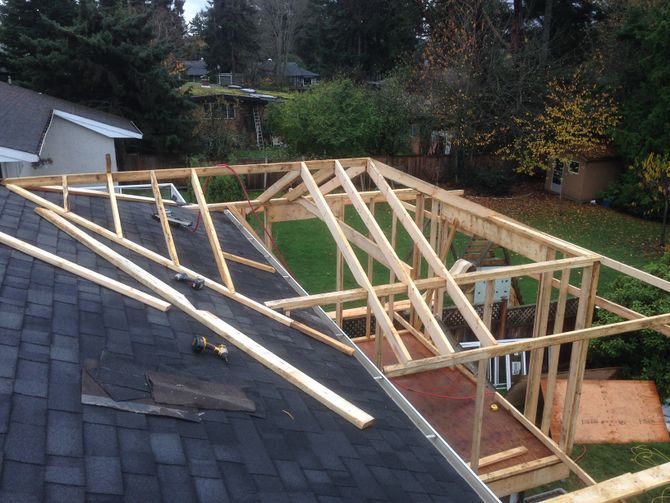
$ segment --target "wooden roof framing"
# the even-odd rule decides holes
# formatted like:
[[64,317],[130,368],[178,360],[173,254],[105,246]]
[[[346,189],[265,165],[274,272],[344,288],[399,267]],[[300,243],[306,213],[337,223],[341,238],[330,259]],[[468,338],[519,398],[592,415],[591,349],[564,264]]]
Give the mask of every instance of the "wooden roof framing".
[[[476,386],[470,457],[471,468],[493,484],[500,495],[524,488],[521,474],[534,470],[536,477],[527,478],[538,484],[564,473],[551,468],[557,463],[575,472],[586,485],[595,481],[569,458],[574,436],[589,340],[651,327],[670,337],[670,315],[645,316],[596,295],[600,267],[608,267],[670,292],[669,282],[529,227],[463,198],[461,192],[442,189],[370,158],[359,158],[235,166],[231,169],[238,174],[281,173],[281,177],[254,200],[207,204],[198,177],[231,175],[230,168],[219,167],[36,177],[3,180],[8,188],[42,206],[41,214],[65,229],[76,224],[176,271],[197,274],[180,264],[157,186],[159,180],[191,179],[199,203],[190,207],[199,209],[223,283],[205,277],[206,286],[273,319],[350,354],[353,348],[290,319],[290,310],[336,304],[340,323],[343,303],[358,300],[366,300],[368,317],[365,341],[375,341],[375,363],[391,378],[450,368],[461,369],[464,363],[477,363],[478,372],[471,376]],[[337,246],[337,291],[270,301],[264,304],[237,293],[226,266],[227,256],[213,227],[210,212],[229,210],[242,218],[252,208],[264,212],[267,228],[274,222],[317,217],[325,223]],[[514,465],[513,456],[479,456],[486,388],[485,372],[489,358],[527,350],[531,354],[525,410],[520,413],[497,394],[496,401],[550,450],[552,457]],[[505,345],[497,344],[490,327],[494,280],[525,276],[539,282],[533,338]],[[361,428],[373,419],[325,391],[296,369],[289,370],[222,321],[195,308],[168,289],[151,287],[152,279],[140,274],[155,292],[233,342],[318,399],[329,401],[329,406]],[[472,272],[450,271],[444,261],[456,232],[477,236],[530,259],[533,263]],[[154,201],[165,236],[168,259],[124,238],[116,199]],[[114,216],[114,232],[69,212],[68,194],[94,195],[75,186],[106,182]],[[573,344],[560,438],[547,437],[558,364],[558,349],[563,344]],[[480,343],[480,349],[456,352],[439,320],[445,298],[451,299]],[[155,198],[138,198],[113,194],[113,183],[149,181]],[[486,281],[486,295],[481,318],[460,287]],[[401,260],[396,247],[398,222],[414,243],[411,264]],[[595,306],[615,313],[628,321],[591,328]],[[562,332],[567,296],[579,299],[575,330]],[[539,410],[540,377],[546,348],[551,348],[544,409]],[[63,192],[64,207],[56,206],[26,189],[46,188]],[[388,204],[392,219],[391,236],[375,219],[374,204]],[[365,226],[362,233],[346,222],[343,209],[350,204]],[[375,262],[389,270],[388,284],[373,284],[371,273]],[[428,349],[431,356],[415,356],[402,339],[411,336]],[[558,293],[558,308],[553,328],[548,326],[549,305],[554,288]],[[343,275],[345,262],[359,287],[343,291]],[[374,183],[374,190],[358,191],[354,180],[363,175]],[[383,341],[391,348],[396,363],[382,365]],[[368,258],[367,270],[359,261],[353,247],[363,250]],[[581,271],[581,285],[569,284],[573,270]],[[369,320],[374,315],[378,332],[372,335]],[[395,302],[398,295],[407,296],[407,301]],[[422,224],[427,219],[428,236]]]

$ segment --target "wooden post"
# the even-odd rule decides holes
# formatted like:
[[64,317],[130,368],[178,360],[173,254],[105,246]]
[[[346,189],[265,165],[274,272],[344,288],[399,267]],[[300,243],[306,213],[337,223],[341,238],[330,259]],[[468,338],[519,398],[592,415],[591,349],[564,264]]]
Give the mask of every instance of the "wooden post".
[[270,205],[265,205],[263,213],[263,224],[265,229],[262,234],[263,236],[263,241],[266,249],[272,253],[274,253],[272,245],[272,228],[271,211]]
[[111,172],[108,172],[106,176],[107,178],[107,185],[108,191],[112,212],[115,230],[116,235],[120,238],[123,238],[123,234],[116,196],[116,193],[114,187],[114,183]]
[[[391,245],[395,250],[397,243],[397,225],[398,221],[397,216],[394,211],[392,212],[391,233]],[[387,304],[389,316],[392,318],[394,313],[394,295],[389,295]],[[395,274],[392,268],[390,268],[389,277],[389,283],[395,282]]]
[[[367,305],[366,311],[365,334],[368,339],[371,337],[371,308],[369,302]],[[372,256],[368,255],[367,262],[367,273],[368,279],[372,283],[373,279],[374,267],[374,261]],[[374,199],[369,204],[370,213],[374,216],[375,206]],[[372,236],[370,232],[368,232],[368,237],[371,238]]]
[[[544,434],[549,434],[556,383],[560,352],[561,345],[551,346],[550,350],[546,388],[546,392],[544,398],[544,406],[541,425],[541,429]],[[563,332],[563,328],[568,291],[570,274],[570,269],[563,269],[561,273],[561,279],[554,323],[553,332],[555,334]]]
[[[588,348],[588,341],[583,340],[573,343],[570,364],[570,370],[567,385],[559,446],[569,455],[572,450],[579,409],[579,404]],[[591,327],[600,267],[600,262],[595,262],[593,266],[584,268],[583,272],[577,317],[575,324],[575,330]]]
[[495,288],[495,280],[486,281],[485,298],[483,309],[483,321],[487,328],[491,331],[492,320],[493,304],[493,300]]
[[233,282],[228,269],[212,219],[208,209],[206,200],[198,177],[195,170],[191,170],[191,180],[193,189],[197,199],[202,219],[205,229],[214,257],[219,273],[225,285],[231,292],[235,291]]
[[[336,289],[338,292],[344,290],[344,260],[342,252],[336,244]],[[343,328],[343,304],[341,301],[336,303],[336,322],[340,328]],[[340,200],[336,206],[336,217],[344,221],[345,215],[345,209],[343,200]]]
[[485,402],[486,378],[488,359],[483,359],[478,362],[476,397],[474,415],[470,465],[472,470],[476,473],[478,472],[480,455],[481,436],[483,421],[483,415]]
[[69,199],[68,201],[69,191],[67,177],[68,176],[64,175],[62,177],[62,183],[63,203],[63,207],[66,212],[69,211]]
[[[527,382],[525,401],[524,414],[529,420],[534,422],[536,418],[539,399],[540,385],[544,355],[544,349],[539,349],[531,352],[530,363]],[[536,308],[532,338],[542,337],[547,334],[548,317],[550,308],[552,288],[553,272],[546,272],[541,275],[541,279],[538,285]],[[553,260],[555,257],[555,251],[551,250],[547,250],[545,255],[547,260]]]
[[151,176],[151,182],[152,190],[155,201],[157,212],[158,213],[164,236],[170,257],[175,265],[179,267],[179,261],[170,226],[164,206],[162,197],[155,173],[154,171],[151,171],[150,178]]
[[[411,278],[415,280],[421,277],[421,254],[417,243],[415,242],[412,248],[412,269]],[[419,194],[416,199],[415,224],[423,235],[423,227],[425,203],[425,197],[423,194]],[[410,322],[416,329],[417,321],[416,313],[412,305],[410,308],[409,315]]]
[[106,172],[107,174],[111,174],[112,172],[112,163],[111,156],[108,152],[106,155],[105,153],[105,160]]

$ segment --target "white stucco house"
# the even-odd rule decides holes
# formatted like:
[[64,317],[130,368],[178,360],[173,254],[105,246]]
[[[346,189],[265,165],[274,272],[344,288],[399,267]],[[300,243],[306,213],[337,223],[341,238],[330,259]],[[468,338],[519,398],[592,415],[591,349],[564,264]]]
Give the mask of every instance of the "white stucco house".
[[142,133],[130,120],[16,86],[0,82],[0,178],[105,171],[105,154],[111,154],[112,168],[116,172],[115,138],[142,139]]

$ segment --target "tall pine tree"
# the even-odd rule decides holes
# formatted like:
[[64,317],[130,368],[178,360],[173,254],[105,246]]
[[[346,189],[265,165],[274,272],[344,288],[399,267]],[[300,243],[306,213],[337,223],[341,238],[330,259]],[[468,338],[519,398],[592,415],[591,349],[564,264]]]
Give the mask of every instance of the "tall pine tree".
[[259,35],[255,9],[248,0],[210,0],[210,5],[206,12],[205,40],[207,44],[205,60],[210,71],[218,70],[224,72],[242,72],[255,60],[259,47]]
[[188,147],[193,126],[190,116],[191,105],[177,90],[179,84],[176,75],[171,74],[165,62],[170,52],[169,43],[155,40],[150,21],[151,11],[140,12],[120,6],[102,7],[93,0],[79,0],[79,13],[69,26],[44,18],[46,30],[32,34],[30,40],[18,30],[27,50],[22,54],[14,54],[12,65],[21,69],[21,82],[28,87],[69,100],[121,115],[133,120],[146,135],[141,146],[160,152],[179,152]]

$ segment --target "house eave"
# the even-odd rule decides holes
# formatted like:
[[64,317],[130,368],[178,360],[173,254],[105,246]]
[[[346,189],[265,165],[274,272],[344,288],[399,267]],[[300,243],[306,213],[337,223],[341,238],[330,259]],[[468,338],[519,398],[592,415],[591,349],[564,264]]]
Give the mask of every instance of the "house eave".
[[132,139],[143,139],[143,134],[138,131],[131,131],[80,116],[54,109],[53,115],[110,138],[121,139],[119,138]]

